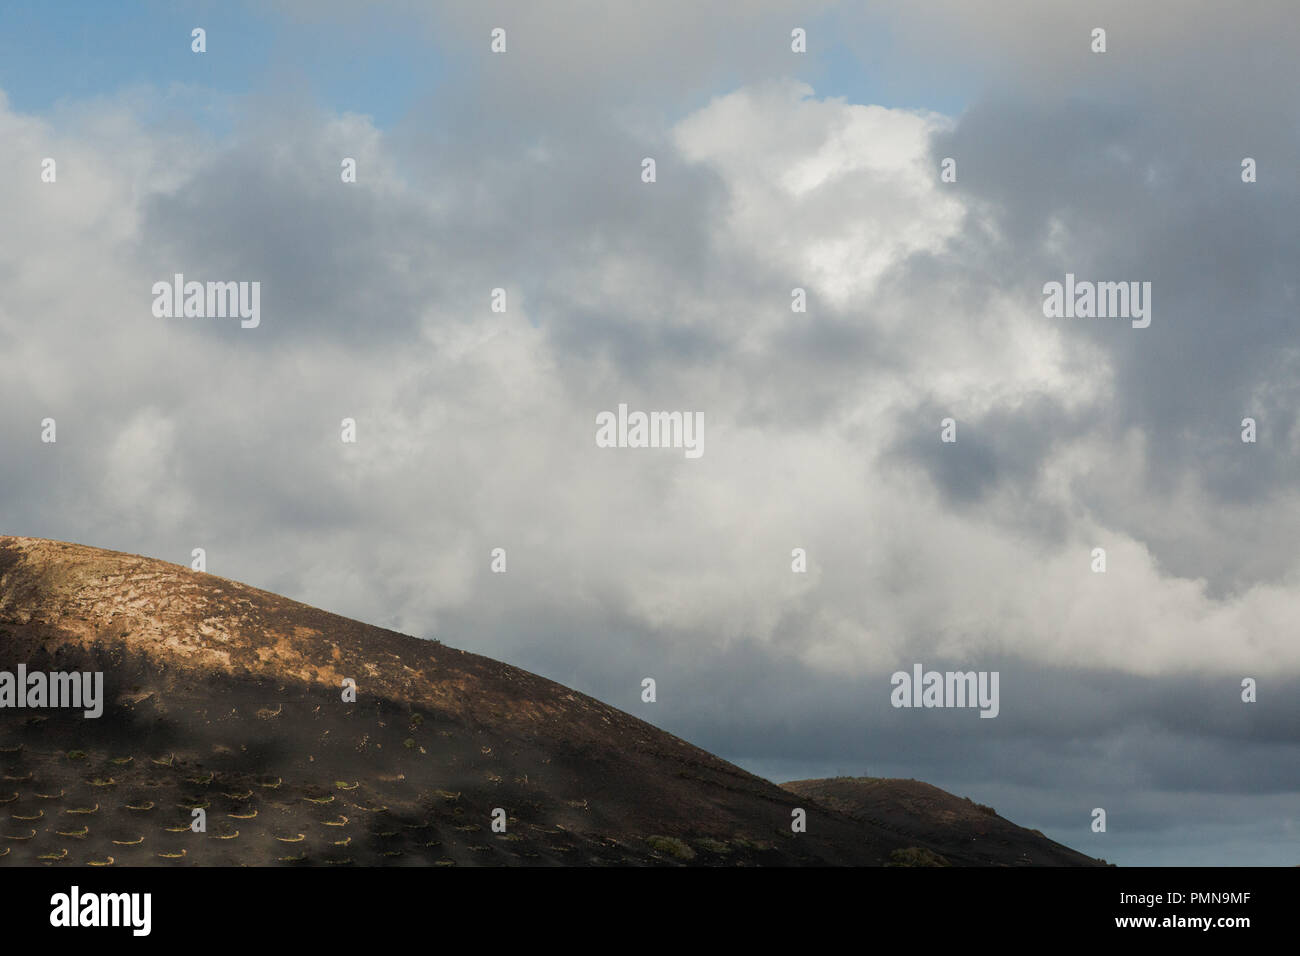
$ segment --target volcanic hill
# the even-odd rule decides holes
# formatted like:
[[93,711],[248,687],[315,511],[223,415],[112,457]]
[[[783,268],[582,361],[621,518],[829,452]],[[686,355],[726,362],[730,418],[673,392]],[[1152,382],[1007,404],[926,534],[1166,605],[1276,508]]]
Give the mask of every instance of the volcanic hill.
[[[843,799],[842,788],[773,784],[606,704],[533,674],[484,657],[343,618],[258,589],[162,561],[55,541],[0,536],[0,672],[103,672],[103,715],[89,720],[80,709],[0,709],[0,865],[618,865],[622,864],[853,865],[924,862],[1094,865],[1098,862],[995,818],[950,817],[944,800],[890,809]],[[1020,833],[1001,850],[973,846],[982,839],[1004,840],[1003,824]],[[798,806],[807,810],[807,832],[791,833],[791,812]],[[356,682],[355,702],[343,699],[345,678]],[[191,830],[195,809],[204,811],[206,829]]]
[[991,807],[979,804],[917,780],[905,779],[844,777],[786,782],[782,787],[829,810],[840,811],[860,821],[895,833],[911,846],[927,848],[951,865],[998,866],[1048,865],[1053,866],[1096,865],[1100,862],[1045,837],[1041,832],[1021,827],[998,815]]

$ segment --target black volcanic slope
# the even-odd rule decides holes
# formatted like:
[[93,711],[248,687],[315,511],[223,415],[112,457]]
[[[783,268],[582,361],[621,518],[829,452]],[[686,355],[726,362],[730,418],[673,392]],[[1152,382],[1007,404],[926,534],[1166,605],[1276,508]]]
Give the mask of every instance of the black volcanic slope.
[[[59,542],[0,536],[0,671],[103,671],[104,716],[86,720],[79,711],[0,708],[0,865],[248,865],[883,864],[916,846],[964,862],[943,840],[930,845],[913,832],[830,808],[756,777],[636,718],[548,680],[493,660],[343,618],[251,587],[160,561]],[[1069,851],[1010,862],[1095,863]],[[807,808],[807,833],[790,832],[791,810]],[[195,807],[206,813],[206,833],[189,829]],[[354,704],[341,699],[345,677],[358,685]],[[493,832],[493,810],[504,810],[506,833]]]

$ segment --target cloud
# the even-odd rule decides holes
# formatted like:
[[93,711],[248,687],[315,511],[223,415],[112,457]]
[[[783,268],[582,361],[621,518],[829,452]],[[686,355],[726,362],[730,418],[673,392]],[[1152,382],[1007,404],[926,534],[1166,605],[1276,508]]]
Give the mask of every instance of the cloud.
[[[58,381],[100,442],[59,452],[139,487],[128,457],[187,491],[156,515],[161,531],[179,536],[206,511],[209,527],[239,527],[242,514],[286,525],[304,550],[340,534],[365,552],[365,530],[401,527],[459,561],[477,565],[492,546],[514,546],[521,585],[494,599],[525,603],[582,584],[585,601],[627,612],[642,633],[691,635],[691,641],[781,643],[812,666],[851,673],[925,646],[972,655],[992,652],[1147,673],[1300,666],[1285,636],[1295,571],[1215,598],[1201,576],[1174,575],[1115,513],[1108,498],[1150,502],[1151,449],[1162,441],[1152,423],[1121,429],[1107,414],[1134,332],[1101,334],[1043,320],[1037,301],[1004,276],[975,276],[952,260],[999,266],[974,238],[991,230],[1008,242],[1007,207],[939,185],[931,143],[950,129],[940,117],[816,98],[807,86],[785,82],[719,97],[674,127],[665,166],[689,177],[643,185],[627,169],[627,210],[643,218],[660,193],[687,219],[674,191],[693,190],[713,215],[681,230],[695,241],[696,268],[682,272],[668,223],[646,230],[637,254],[616,241],[599,246],[556,214],[546,281],[515,281],[485,246],[457,248],[484,197],[468,192],[431,202],[395,172],[383,136],[358,117],[299,116],[290,127],[254,122],[232,143],[189,166],[189,178],[138,191],[128,176],[73,186],[95,196],[43,212],[84,237],[73,259],[94,264],[100,302],[113,302],[114,332],[91,337],[138,393],[117,410],[89,399],[82,350],[45,350],[41,381]],[[221,320],[154,320],[143,291],[172,272],[263,281],[266,323],[256,338]],[[708,454],[696,463],[594,448],[594,413],[619,404],[704,411]],[[420,559],[388,585],[408,621],[481,600],[491,579],[442,569],[449,586],[427,586]],[[507,209],[559,159],[532,155],[511,160],[515,184],[501,199]],[[143,425],[141,401],[150,377],[173,394],[165,429]],[[339,183],[332,156],[359,153],[363,180],[355,191]],[[77,294],[43,321],[45,330],[82,328]],[[1184,535],[1206,495],[1193,481],[1180,489]],[[337,444],[338,421],[351,415],[362,424],[357,449]],[[513,292],[514,310],[499,317],[486,307],[497,282]],[[808,286],[812,319],[789,310],[789,286]],[[119,493],[104,504],[105,527],[137,508]],[[791,547],[810,549],[812,578],[789,573]],[[140,176],[156,163],[162,142],[135,151]],[[959,420],[957,445],[938,442],[939,418]],[[126,227],[89,233],[86,208]],[[1088,571],[1093,546],[1109,550],[1106,576]],[[1124,496],[1088,493],[1101,476]],[[653,382],[635,374],[632,364],[656,368]]]

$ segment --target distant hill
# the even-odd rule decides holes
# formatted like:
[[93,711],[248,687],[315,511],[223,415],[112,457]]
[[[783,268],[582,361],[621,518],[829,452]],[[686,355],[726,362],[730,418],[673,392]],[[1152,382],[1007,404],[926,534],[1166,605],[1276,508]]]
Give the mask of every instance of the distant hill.
[[927,849],[941,856],[942,861],[913,854],[901,854],[897,861],[923,865],[1025,866],[1030,865],[1069,866],[1098,865],[1101,861],[1086,856],[1049,839],[1037,830],[1024,829],[996,814],[994,810],[917,780],[905,779],[841,777],[787,782],[783,788],[867,824],[895,833],[911,845]]
[[[877,821],[759,778],[635,717],[539,676],[481,656],[340,617],[255,588],[157,560],[54,541],[0,536],[0,671],[104,672],[103,717],[87,720],[80,710],[0,708],[0,865],[576,865],[666,864],[753,865],[880,865],[917,846],[962,862],[984,862],[951,849],[979,828],[927,820],[899,829],[893,816]],[[1035,863],[1092,862],[1040,838],[1023,844]],[[790,833],[791,810],[807,809],[807,833]],[[189,829],[195,808],[206,814],[206,833]],[[356,682],[356,702],[343,701],[344,679]],[[499,808],[507,830],[493,831],[493,814]]]

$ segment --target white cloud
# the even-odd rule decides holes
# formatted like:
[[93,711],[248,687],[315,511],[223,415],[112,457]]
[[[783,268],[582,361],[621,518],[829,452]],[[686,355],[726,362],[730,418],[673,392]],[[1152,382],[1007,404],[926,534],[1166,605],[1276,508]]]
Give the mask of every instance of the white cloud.
[[[655,257],[614,245],[579,249],[554,284],[613,324],[673,325],[679,303],[723,342],[724,355],[672,371],[671,354],[646,355],[668,370],[651,385],[628,377],[602,353],[572,354],[534,314],[530,290],[513,291],[507,317],[486,311],[487,290],[505,280],[488,254],[461,263],[454,286],[481,289],[479,301],[448,301],[439,261],[420,262],[408,242],[455,243],[456,184],[436,211],[395,172],[385,137],[355,115],[293,125],[293,133],[363,157],[370,218],[351,240],[402,266],[374,278],[375,302],[396,283],[427,305],[410,337],[370,349],[285,329],[273,348],[255,332],[214,331],[149,317],[148,282],[177,269],[168,237],[141,234],[147,204],[197,189],[221,155],[166,165],[166,139],[125,122],[54,134],[40,122],[0,109],[4,161],[19,169],[47,148],[73,158],[55,188],[7,179],[4,197],[14,216],[0,250],[0,270],[31,278],[6,292],[0,330],[21,347],[0,357],[6,396],[32,391],[75,411],[67,442],[59,449],[82,467],[77,494],[102,503],[98,542],[176,557],[203,527],[214,568],[352,615],[430,634],[446,615],[526,613],[535,604],[572,608],[574,638],[602,654],[650,640],[715,650],[749,642],[841,676],[887,670],[927,652],[972,658],[998,651],[1034,661],[1156,673],[1262,667],[1300,672],[1300,648],[1285,638],[1297,601],[1294,575],[1221,599],[1159,567],[1143,542],[1091,515],[1078,489],[1099,475],[1155,507],[1141,444],[1116,448],[1097,432],[1059,441],[1027,486],[1033,503],[1066,516],[1060,541],[1029,540],[1015,520],[1018,492],[999,488],[981,509],[958,510],[895,451],[916,426],[909,409],[951,406],[963,423],[1048,400],[1069,413],[1105,405],[1115,394],[1107,353],[1043,321],[1037,300],[995,287],[974,300],[956,279],[906,286],[908,260],[923,254],[955,255],[971,206],[940,184],[929,146],[944,118],[816,98],[805,85],[781,83],[740,90],[709,103],[672,130],[680,157],[717,175],[727,199],[724,218],[708,223],[718,300],[677,285]],[[780,420],[781,403],[819,385],[789,363],[789,336],[822,320],[822,309],[877,337],[861,368],[837,371],[837,401],[811,421]],[[594,413],[638,400],[706,413],[706,457],[594,448]],[[811,316],[793,316],[772,285],[810,287]],[[1178,515],[1192,528],[1209,505],[1193,486]],[[593,626],[612,615],[631,622],[637,633],[594,636]],[[337,442],[338,420],[356,416],[362,438],[354,449]],[[504,580],[487,572],[489,550],[506,546],[511,568]],[[1092,576],[1087,555],[1094,543],[1108,547],[1110,572]],[[791,574],[790,548],[809,549],[810,574]],[[527,636],[482,635],[498,653]],[[748,418],[763,392],[777,420]],[[5,423],[12,444],[32,430],[19,419]],[[267,261],[263,287],[275,292],[278,264]],[[324,186],[307,184],[299,201],[319,201]],[[289,163],[291,143],[265,162]]]
[[878,279],[911,252],[939,250],[960,228],[963,210],[959,201],[944,194],[928,152],[930,135],[947,125],[941,116],[815,99],[810,86],[790,81],[736,92],[716,100],[677,125],[676,144],[686,158],[716,170],[726,183],[731,206],[719,242],[731,252],[743,251],[759,264],[806,284],[840,308],[867,305]]

